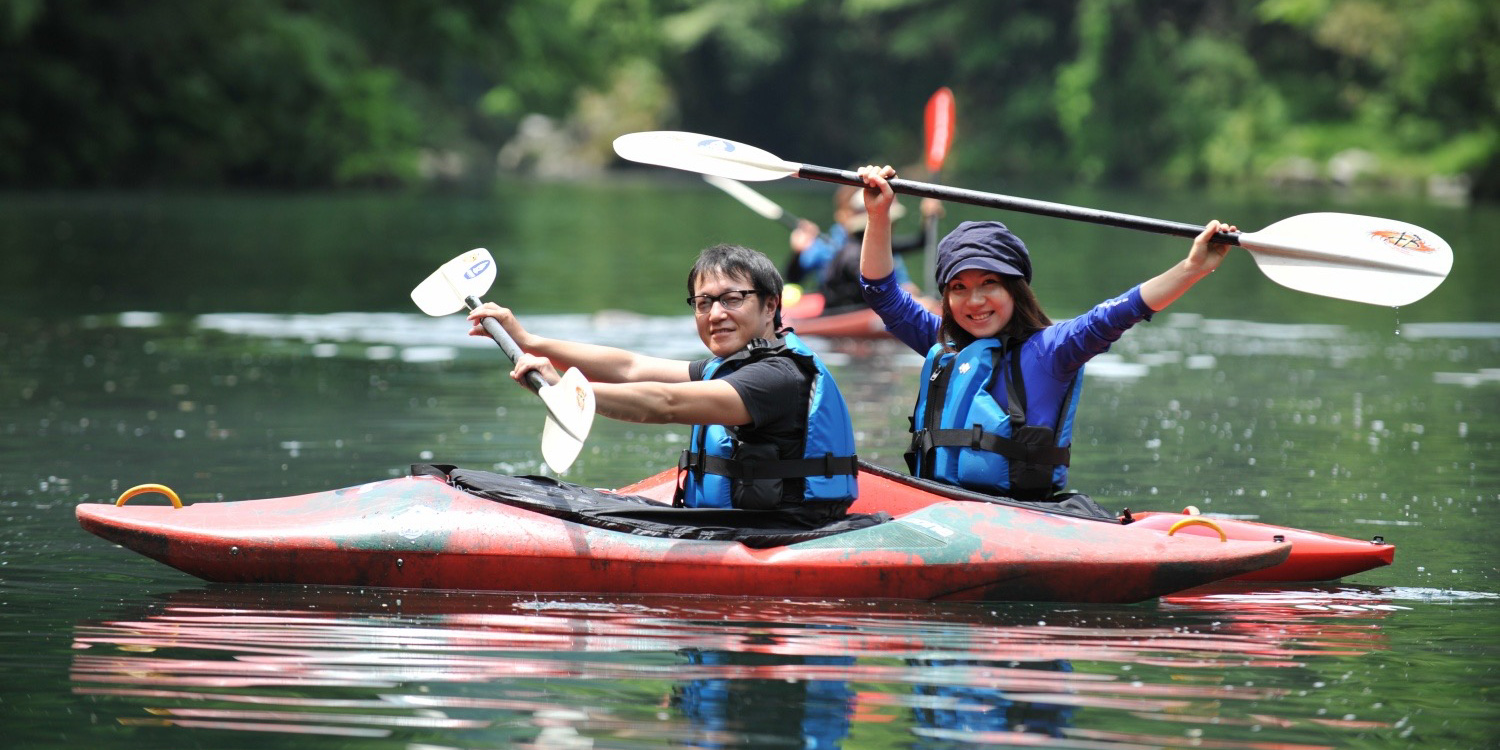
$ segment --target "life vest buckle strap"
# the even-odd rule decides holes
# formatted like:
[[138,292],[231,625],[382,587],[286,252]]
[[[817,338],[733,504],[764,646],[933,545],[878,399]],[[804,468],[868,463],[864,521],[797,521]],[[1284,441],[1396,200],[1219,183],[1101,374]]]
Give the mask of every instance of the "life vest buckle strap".
[[[1068,465],[1070,460],[1070,448],[1025,442],[984,432],[976,425],[973,429],[924,430],[913,438],[913,448],[923,453],[936,447],[966,448],[994,453],[1013,461],[1039,464]],[[1038,428],[1051,433],[1050,429]]]
[[830,452],[821,457],[796,459],[758,460],[729,459],[698,454],[698,470],[740,481],[763,479],[792,479],[813,477],[854,476],[858,470],[858,456],[835,456]]
[[835,456],[832,452],[826,452],[821,460],[823,468],[823,478],[831,478],[835,476],[854,476],[858,474],[859,460],[857,455],[842,457]]
[[678,472],[689,471],[700,477],[703,475],[707,461],[713,458],[703,453],[695,452],[690,449],[684,449],[680,454],[678,466]]

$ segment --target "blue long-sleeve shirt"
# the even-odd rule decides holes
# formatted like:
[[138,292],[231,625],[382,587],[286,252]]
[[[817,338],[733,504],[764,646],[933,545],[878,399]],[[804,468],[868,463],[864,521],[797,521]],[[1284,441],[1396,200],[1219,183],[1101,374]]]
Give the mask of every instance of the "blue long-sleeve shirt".
[[[1129,328],[1154,314],[1141,297],[1140,287],[1136,286],[1121,296],[1103,302],[1078,317],[1053,324],[1027,339],[1020,348],[1022,375],[1025,383],[1028,423],[1055,427],[1059,410],[1073,380],[1087,361],[1104,352]],[[927,309],[902,288],[893,275],[879,280],[862,279],[862,290],[867,303],[880,315],[888,332],[924,356],[938,340],[941,318]],[[1006,405],[1007,399],[1003,378],[997,378],[991,393],[999,404]]]

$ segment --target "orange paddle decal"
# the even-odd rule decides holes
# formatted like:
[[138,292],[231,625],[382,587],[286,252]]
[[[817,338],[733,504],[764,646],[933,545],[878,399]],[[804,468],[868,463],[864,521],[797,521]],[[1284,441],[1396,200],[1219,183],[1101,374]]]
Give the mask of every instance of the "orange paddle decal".
[[1371,231],[1371,236],[1379,241],[1408,253],[1428,253],[1436,251],[1436,248],[1426,243],[1422,236],[1411,232],[1381,230],[1383,231]]

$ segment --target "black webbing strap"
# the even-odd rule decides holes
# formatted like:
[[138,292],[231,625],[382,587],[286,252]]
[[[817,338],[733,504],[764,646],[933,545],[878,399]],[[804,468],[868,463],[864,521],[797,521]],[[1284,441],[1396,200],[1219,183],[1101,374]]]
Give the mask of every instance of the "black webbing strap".
[[679,462],[679,469],[712,474],[738,480],[783,479],[822,477],[832,477],[838,475],[855,475],[858,470],[858,456],[835,456],[828,452],[822,457],[794,459],[759,460],[740,460],[728,459],[685,450]]
[[984,432],[977,424],[968,429],[925,430],[917,436],[914,445],[918,450],[927,451],[938,447],[967,448],[986,451],[1000,455],[1013,462],[1059,465],[1066,465],[1070,460],[1070,448],[1045,445],[1030,445],[1008,438]]
[[924,413],[920,415],[920,424],[917,418],[911,418],[912,439],[908,450],[904,455],[909,471],[915,475],[932,477],[933,447],[925,442],[925,436],[932,431],[940,428],[942,411],[952,373],[952,359],[945,365],[940,362],[934,363],[933,370],[929,377]]

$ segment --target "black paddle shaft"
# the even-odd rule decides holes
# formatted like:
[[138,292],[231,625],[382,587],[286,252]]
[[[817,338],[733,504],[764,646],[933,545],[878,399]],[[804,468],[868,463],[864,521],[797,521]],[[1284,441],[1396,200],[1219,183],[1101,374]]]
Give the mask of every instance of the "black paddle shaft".
[[[488,335],[494,340],[513,363],[517,361],[524,353],[500,323],[492,317],[482,317],[481,324]],[[526,374],[526,383],[534,391],[538,391],[547,384],[538,372],[531,370]],[[469,310],[473,311],[483,304],[477,297],[470,295],[465,297],[464,301]]]
[[[1203,231],[1203,226],[1085,208],[1062,204],[951,187],[897,178],[889,181],[892,190],[897,193],[994,208],[1011,210],[1052,217],[1189,238],[1194,238]],[[803,164],[799,166],[797,176],[801,178],[862,187],[864,183],[854,171],[834,169]],[[1239,245],[1240,233],[1219,232],[1212,239],[1214,243]]]

